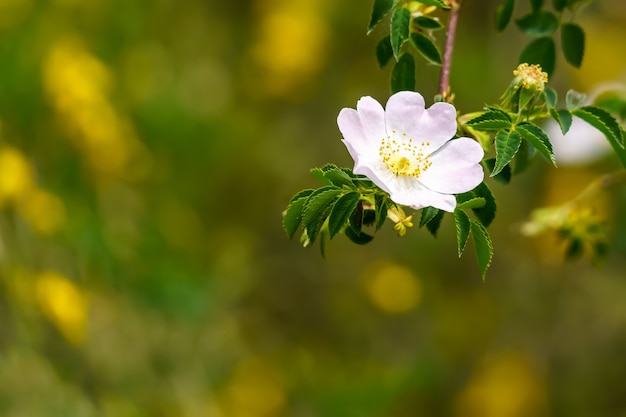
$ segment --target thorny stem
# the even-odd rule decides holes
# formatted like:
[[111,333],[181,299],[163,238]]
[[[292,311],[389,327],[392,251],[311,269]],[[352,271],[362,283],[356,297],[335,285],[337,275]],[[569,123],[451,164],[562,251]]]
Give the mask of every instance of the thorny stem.
[[458,15],[462,0],[450,0],[451,13],[447,30],[445,47],[442,64],[439,93],[443,98],[447,102],[451,95],[450,91],[449,80],[450,70],[456,30],[458,19]]

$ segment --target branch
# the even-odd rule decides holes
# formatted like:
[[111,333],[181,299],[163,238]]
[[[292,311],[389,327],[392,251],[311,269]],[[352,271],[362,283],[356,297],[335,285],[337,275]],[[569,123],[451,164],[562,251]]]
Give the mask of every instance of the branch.
[[441,72],[439,93],[443,97],[444,101],[448,101],[450,94],[449,78],[452,56],[454,47],[454,43],[459,12],[462,0],[452,0],[450,5],[451,9],[451,13],[446,34],[446,39]]

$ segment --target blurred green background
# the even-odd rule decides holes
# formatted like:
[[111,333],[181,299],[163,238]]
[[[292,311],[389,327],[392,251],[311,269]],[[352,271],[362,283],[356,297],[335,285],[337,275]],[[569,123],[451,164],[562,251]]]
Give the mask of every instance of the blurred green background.
[[[565,263],[556,237],[523,238],[518,229],[535,207],[562,203],[578,193],[598,175],[619,167],[611,157],[590,165],[550,169],[541,160],[508,187],[489,182],[499,202],[499,214],[491,228],[496,254],[486,282],[482,283],[470,250],[458,261],[453,224],[445,220],[437,240],[416,227],[401,239],[387,225],[371,244],[358,248],[340,236],[330,243],[325,261],[316,250],[286,239],[280,217],[290,197],[300,189],[319,186],[307,171],[328,162],[352,166],[335,122],[339,110],[366,94],[387,101],[389,69],[378,70],[373,50],[380,33],[365,36],[371,2],[320,0],[249,0],[230,2],[198,0],[0,0],[0,416],[176,416],[269,417],[449,416],[462,417],[583,416],[626,416],[626,250],[625,191],[618,188],[599,201],[611,229],[612,250],[604,264],[593,268],[587,260]],[[496,1],[465,1],[451,75],[458,108],[465,113],[496,102],[512,78],[518,54],[528,40],[512,27],[497,37],[492,28]],[[597,1],[579,21],[588,32],[588,54],[581,70],[573,70],[560,60],[552,84],[562,95],[569,86],[586,92],[605,81],[626,81],[624,46],[626,7],[616,0]],[[429,103],[436,92],[438,69],[421,64],[417,86]]]

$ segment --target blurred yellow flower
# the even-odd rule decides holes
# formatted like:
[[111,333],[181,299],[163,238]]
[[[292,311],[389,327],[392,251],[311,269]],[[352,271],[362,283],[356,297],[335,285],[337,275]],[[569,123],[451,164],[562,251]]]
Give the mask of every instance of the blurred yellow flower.
[[35,292],[36,300],[43,313],[58,329],[63,336],[71,343],[78,345],[84,341],[87,325],[87,316],[88,304],[87,299],[81,289],[61,274],[53,271],[48,271],[39,274],[36,278],[35,285]]
[[384,264],[376,267],[368,273],[364,280],[365,289],[370,300],[375,306],[385,313],[394,314],[400,314],[408,312],[414,309],[421,300],[422,294],[422,288],[419,281],[412,271],[404,267],[392,264]]
[[30,164],[19,150],[11,147],[4,147],[0,149],[0,203],[5,200],[13,200],[21,196],[29,191],[33,185],[32,170]]
[[44,234],[49,234],[58,230],[63,224],[65,220],[65,207],[60,199],[54,195],[46,191],[39,189],[33,189],[22,198],[18,205],[18,211],[27,222],[36,230]]

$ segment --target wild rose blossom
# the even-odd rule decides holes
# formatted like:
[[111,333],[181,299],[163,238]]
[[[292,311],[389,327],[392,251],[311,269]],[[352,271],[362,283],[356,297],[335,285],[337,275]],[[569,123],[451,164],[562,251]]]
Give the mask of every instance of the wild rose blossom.
[[424,99],[419,93],[403,91],[390,96],[385,109],[374,99],[368,96],[361,98],[357,103],[357,109],[343,108],[338,115],[338,125],[343,137],[343,141],[355,162],[353,173],[364,175],[389,194],[392,201],[416,209],[430,206],[450,212],[454,211],[456,204],[455,194],[470,191],[482,182],[484,174],[480,162],[484,155],[481,146],[472,139],[464,137],[452,139],[457,130],[456,109],[450,103],[436,103],[426,110]]

